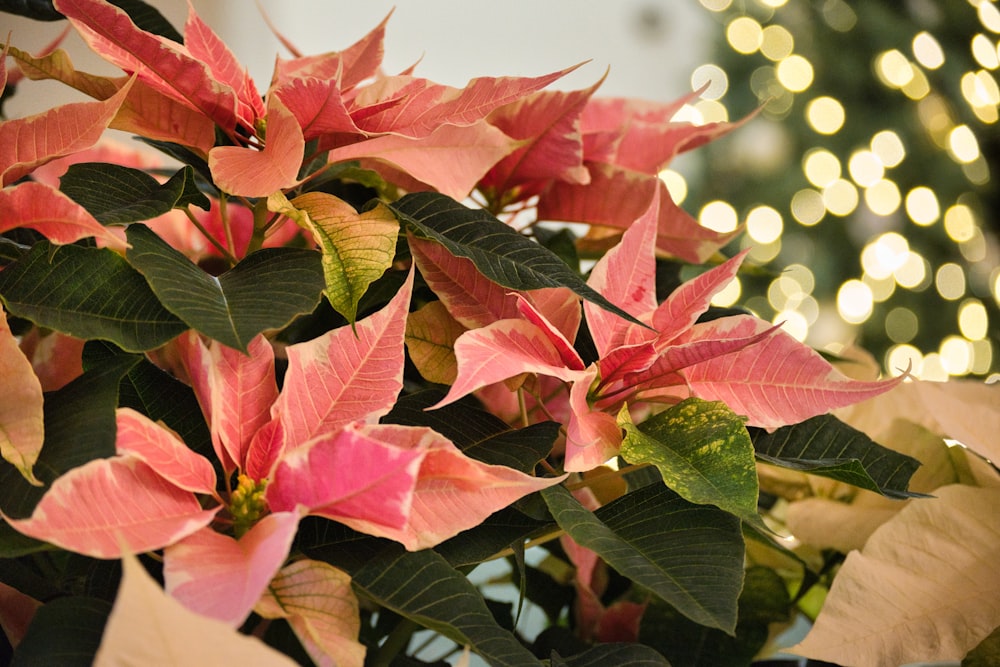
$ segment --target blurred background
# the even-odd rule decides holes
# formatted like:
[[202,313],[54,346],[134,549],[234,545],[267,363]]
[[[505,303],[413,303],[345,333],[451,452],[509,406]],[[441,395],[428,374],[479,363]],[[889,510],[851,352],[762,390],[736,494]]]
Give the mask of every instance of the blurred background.
[[[1000,138],[998,134],[1000,9],[990,0],[660,0],[504,2],[426,0],[406,3],[315,0],[262,0],[259,4],[274,26],[305,54],[344,49],[394,11],[387,30],[385,68],[391,74],[418,62],[416,74],[459,87],[476,75],[538,75],[590,60],[556,87],[585,88],[609,71],[599,94],[667,101],[706,85],[700,101],[681,111],[682,119],[698,123],[753,118],[730,136],[684,156],[662,174],[674,198],[704,225],[723,231],[742,225],[747,232],[726,251],[752,246],[750,261],[763,270],[740,276],[715,300],[718,306],[741,304],[813,346],[834,352],[853,342],[869,350],[891,374],[910,366],[920,378],[942,380],[955,376],[1000,377],[1000,190]],[[222,36],[264,90],[280,46],[256,6],[243,0],[192,0],[199,15]],[[8,117],[22,116],[74,98],[57,83],[31,83],[3,109]],[[59,32],[62,24],[40,24],[4,17],[14,45],[36,52]],[[74,34],[67,43],[78,68],[103,73],[115,71],[82,50]],[[179,0],[153,2],[175,26],[183,26],[188,4]]]

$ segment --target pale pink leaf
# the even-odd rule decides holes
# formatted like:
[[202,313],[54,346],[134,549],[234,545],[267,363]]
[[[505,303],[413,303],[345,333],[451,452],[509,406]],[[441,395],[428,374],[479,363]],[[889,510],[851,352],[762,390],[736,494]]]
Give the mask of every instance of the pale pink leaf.
[[56,158],[86,149],[95,144],[112,120],[128,94],[131,87],[127,82],[117,93],[103,101],[74,103],[63,105],[29,117],[0,122],[0,187],[11,184],[28,174],[36,167]]
[[510,294],[510,290],[502,287],[484,276],[469,259],[455,256],[439,243],[418,238],[410,234],[408,240],[413,256],[422,276],[454,319],[466,328],[471,329],[487,325],[496,321],[517,316],[516,297]]
[[584,472],[602,465],[618,453],[622,442],[622,430],[613,414],[592,409],[587,399],[588,390],[596,376],[596,369],[592,367],[584,376],[573,383],[570,394],[571,415],[567,425],[565,460],[563,468],[570,472]]
[[67,52],[59,48],[50,52],[44,51],[35,56],[14,47],[9,47],[9,55],[16,60],[21,73],[31,80],[57,80],[97,100],[105,100],[115,94],[127,78],[123,77],[115,78],[95,75],[76,70]]
[[136,81],[110,124],[110,128],[139,135],[145,138],[176,143],[195,149],[203,157],[215,144],[215,124],[212,119],[184,103],[164,94],[157,88],[143,81]]
[[32,368],[32,364],[22,352],[16,339],[10,330],[4,310],[0,304],[0,395],[4,396],[0,404],[0,453],[3,459],[14,465],[25,479],[36,487],[43,485],[35,476],[32,470],[44,442],[43,397],[41,385]]
[[1000,384],[990,384],[970,379],[962,380],[954,379],[946,383],[928,382],[912,382],[912,389],[920,398],[925,410],[925,414],[935,420],[938,426],[934,430],[940,434],[957,440],[978,454],[994,462],[1000,461]]
[[0,234],[19,227],[33,229],[56,244],[68,244],[84,238],[97,238],[111,248],[123,251],[127,246],[122,239],[100,223],[84,208],[61,192],[43,184],[29,181],[0,190]]
[[362,531],[377,535],[401,528],[409,515],[414,486],[423,452],[404,449],[399,443],[372,437],[364,425],[352,425],[334,434],[324,435],[306,443],[282,457],[275,468],[265,496],[270,508],[275,511],[304,511],[336,520]]
[[498,196],[520,185],[519,200],[536,193],[550,181],[584,184],[589,182],[590,176],[584,164],[583,146],[580,130],[580,116],[587,102],[603,81],[603,78],[588,89],[568,92],[558,91],[540,91],[498,109],[490,115],[489,121],[507,134],[523,143],[494,167],[482,178],[481,187],[494,193]]
[[319,435],[334,432],[349,423],[363,419],[376,419],[391,410],[402,387],[405,327],[413,279],[412,272],[397,295],[380,311],[356,323],[355,330],[345,327],[333,330],[315,339],[287,347],[288,369],[282,389],[271,415],[281,419],[288,448],[298,446]]
[[243,471],[251,479],[257,480],[270,479],[272,475],[272,470],[284,451],[284,439],[283,426],[280,419],[274,418],[259,429],[252,439],[243,465]]
[[122,562],[123,572],[121,584],[94,660],[95,667],[119,667],[123,665],[160,665],[166,667],[187,667],[193,665],[253,665],[257,667],[294,667],[297,663],[253,637],[241,634],[225,624],[189,611],[176,600],[166,595],[134,556],[126,556]]
[[30,360],[32,368],[41,385],[43,392],[56,391],[83,374],[82,361],[82,353],[85,341],[62,333],[51,331],[43,331],[35,327],[22,336],[20,344],[21,350]]
[[226,471],[230,472],[237,468],[243,470],[250,444],[256,433],[271,420],[270,410],[278,395],[274,366],[274,354],[270,342],[261,334],[250,341],[246,355],[212,340],[207,346],[196,332],[190,331],[177,338],[177,348],[210,428],[214,447]]
[[239,63],[228,47],[219,37],[196,13],[189,0],[189,11],[184,31],[184,44],[190,56],[206,64],[215,80],[227,86],[235,92],[237,100],[237,115],[246,127],[251,128],[255,126],[255,121],[265,115],[265,109],[259,93],[246,68]]
[[213,467],[209,461],[186,446],[175,433],[130,408],[119,408],[116,412],[116,448],[119,454],[132,454],[144,461],[163,478],[180,488],[190,492],[211,495],[215,494],[216,476]]
[[526,320],[537,327],[548,339],[551,344],[558,352],[561,360],[566,367],[572,370],[582,371],[585,365],[582,359],[569,340],[525,297],[517,294],[517,309],[520,315]]
[[495,109],[516,101],[544,87],[578,67],[577,66],[538,77],[479,77],[472,80],[462,89],[428,82],[419,91],[409,95],[400,103],[378,115],[370,117],[358,123],[362,129],[370,133],[385,133],[389,132],[415,137],[425,136],[444,124],[460,126],[471,125],[486,118]]
[[328,155],[329,162],[340,162],[362,158],[371,158],[397,168],[414,179],[458,200],[464,199],[490,167],[512,150],[518,143],[484,120],[468,126],[442,125],[426,136],[418,138],[394,135],[384,135],[333,150]]
[[706,311],[711,303],[711,299],[735,277],[740,265],[751,249],[746,249],[720,265],[712,268],[696,277],[683,283],[668,296],[653,314],[652,325],[658,331],[657,344],[664,345],[695,323],[700,315]]
[[350,576],[325,562],[303,559],[285,566],[274,579],[254,610],[264,618],[285,618],[318,667],[360,667],[364,664],[365,648],[357,639],[360,631],[359,604],[352,590]]
[[937,489],[934,498],[912,500],[898,515],[875,531],[861,552],[851,552],[838,572],[815,625],[805,639],[791,650],[808,657],[861,667],[878,667],[928,661],[959,661],[1000,625],[1000,577],[996,577],[996,564],[1000,555],[1000,533],[997,529],[997,518],[1000,514],[1000,489],[952,485]]
[[467,457],[450,440],[428,428],[384,425],[368,427],[370,435],[394,443],[402,449],[422,455],[411,509],[406,524],[398,529],[382,531],[379,535],[399,541],[409,550],[428,548],[480,523],[490,515],[530,493],[560,483],[566,477],[545,478],[535,477],[504,466],[486,464]]
[[621,97],[595,98],[588,103],[583,113],[581,124],[585,135],[613,131],[623,134],[632,120],[638,120],[642,122],[662,124],[668,123],[684,105],[695,101],[703,91],[699,90],[688,93],[681,97],[664,103],[655,101]]
[[139,29],[124,11],[103,0],[55,0],[55,8],[67,17],[92,50],[127,72],[134,72],[140,79],[163,93],[188,105],[212,120],[226,131],[234,131],[240,119],[237,114],[237,99],[235,91],[213,77],[207,64],[188,54],[184,46]]
[[674,202],[666,188],[665,182],[657,177],[653,177],[660,194],[660,209],[657,240],[657,251],[693,264],[702,264],[706,262],[722,248],[743,232],[742,226],[730,232],[718,232],[700,224],[688,213]]
[[525,320],[513,319],[499,321],[484,327],[467,331],[455,342],[455,352],[458,362],[458,375],[447,395],[434,407],[442,407],[482,387],[514,377],[522,373],[537,373],[571,381],[579,377],[582,369],[567,368],[560,352],[545,333],[535,325]]
[[209,166],[216,184],[224,191],[230,194],[249,197],[265,197],[279,190],[291,187],[297,183],[299,170],[302,162],[305,144],[302,132],[295,117],[277,96],[271,96],[268,106],[266,143],[261,151],[250,147],[226,146],[216,147],[209,151]]
[[541,195],[538,202],[538,216],[540,220],[578,222],[613,227],[620,230],[626,229],[648,212],[658,188],[659,177],[621,170],[611,165],[588,163],[589,182],[580,183],[555,181]]
[[201,615],[221,621],[235,628],[242,624],[287,558],[299,521],[299,514],[292,512],[281,512],[265,516],[238,540],[206,528],[190,535],[165,549],[163,575],[166,592],[179,601],[188,609]]
[[[879,395],[902,382],[904,376],[882,381],[863,382],[850,379],[835,369],[818,353],[779,329],[760,342],[734,353],[715,357],[690,366],[683,372],[694,395],[707,400],[722,400],[737,414],[746,416],[750,425],[771,429],[799,422],[814,416]],[[770,329],[772,325],[756,318],[738,315],[708,322],[691,329],[690,335],[677,340],[691,342],[701,339],[744,338]]]
[[289,60],[277,58],[272,85],[280,85],[293,78],[336,79],[340,84],[342,90],[347,91],[365,80],[375,76],[379,69],[384,53],[384,41],[385,29],[391,12],[369,33],[352,45],[339,52],[332,52],[309,56],[300,56],[295,48],[279,35],[278,37],[295,57]]
[[208,525],[220,508],[203,510],[196,496],[170,482],[134,454],[107,459],[97,459],[73,469],[56,479],[28,519],[6,519],[11,526],[24,534],[69,550],[96,558],[113,559],[127,553],[141,553],[165,547]]
[[[587,284],[600,293],[617,306],[641,319],[649,320],[648,315],[657,308],[654,249],[659,198],[655,194],[649,207],[625,232],[620,243],[605,254],[595,265]],[[655,332],[641,327],[590,303],[584,303],[584,312],[598,353],[602,358],[615,348],[644,342],[655,336]]]

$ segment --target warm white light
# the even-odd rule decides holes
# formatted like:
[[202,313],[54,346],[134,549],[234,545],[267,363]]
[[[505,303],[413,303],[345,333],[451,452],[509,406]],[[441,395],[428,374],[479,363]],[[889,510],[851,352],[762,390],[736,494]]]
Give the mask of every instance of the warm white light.
[[823,189],[823,201],[828,211],[835,215],[843,217],[851,214],[856,208],[859,202],[859,196],[856,187],[851,183],[845,179],[838,179]]
[[948,145],[949,151],[955,160],[961,163],[965,164],[973,162],[980,156],[980,152],[977,139],[971,129],[966,125],[959,125],[952,130],[948,136]]
[[812,83],[814,74],[812,65],[804,57],[797,55],[791,55],[776,64],[776,75],[779,83],[791,92],[798,93],[808,89]]
[[738,226],[738,217],[734,208],[729,204],[722,201],[716,200],[705,205],[701,210],[698,217],[699,224],[707,228],[723,233],[735,230]]
[[748,235],[759,243],[769,244],[779,238],[783,230],[783,221],[779,212],[770,206],[758,206],[749,212],[746,222]]
[[924,31],[917,34],[914,38],[912,44],[913,52],[917,62],[927,69],[936,69],[942,66],[945,61],[945,55],[943,50],[937,40],[927,32]]
[[885,172],[885,169],[881,161],[874,152],[867,150],[858,150],[853,153],[849,159],[848,164],[848,171],[855,183],[862,187],[870,187],[882,180]]
[[670,169],[665,169],[659,173],[659,177],[665,184],[672,200],[676,204],[682,204],[688,193],[688,188],[686,180],[682,174]]
[[864,283],[859,280],[852,279],[845,282],[838,291],[837,298],[837,305],[840,316],[848,323],[857,324],[865,321],[871,316],[874,301],[871,289]]
[[964,337],[970,340],[978,340],[986,338],[989,328],[989,323],[988,314],[983,304],[976,299],[969,299],[960,306],[958,319],[959,329]]
[[906,210],[908,215],[914,223],[923,226],[931,225],[940,218],[940,208],[936,195],[929,187],[919,186],[912,189],[906,196]]
[[818,134],[833,135],[841,129],[845,121],[845,109],[839,101],[829,96],[821,96],[810,101],[806,108],[806,117],[809,124]]
[[872,137],[871,144],[871,149],[879,158],[885,167],[892,168],[896,166],[902,161],[905,156],[905,149],[899,136],[893,130],[884,130],[877,133]]

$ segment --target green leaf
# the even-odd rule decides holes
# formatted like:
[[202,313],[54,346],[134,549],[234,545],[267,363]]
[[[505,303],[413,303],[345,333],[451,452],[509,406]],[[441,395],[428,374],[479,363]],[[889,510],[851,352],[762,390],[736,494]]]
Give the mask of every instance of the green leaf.
[[126,258],[145,278],[163,305],[191,327],[228,346],[244,351],[250,340],[263,330],[283,327],[297,315],[312,311],[319,302],[323,281],[319,254],[310,250],[285,248],[265,249],[249,255],[232,269],[217,277],[207,273],[161,239],[144,225],[133,225],[128,228],[127,238],[132,247],[127,251]]
[[907,491],[910,478],[921,464],[918,460],[880,445],[861,432],[849,426],[832,415],[821,415],[795,425],[782,427],[769,434],[762,429],[751,429],[752,440],[758,459],[772,464],[834,479],[893,498],[919,497],[923,495]]
[[555,254],[506,225],[485,210],[468,208],[448,197],[439,193],[423,192],[406,195],[389,206],[410,231],[419,237],[440,243],[453,255],[470,259],[484,276],[506,288],[523,291],[548,287],[568,287],[581,297],[640,326],[646,326],[592,289]]
[[23,257],[0,272],[0,295],[9,311],[42,327],[64,332],[80,338],[109,340],[125,350],[136,352],[158,347],[184,331],[188,327],[161,304],[142,275],[133,269],[121,256],[110,250],[69,245],[57,247],[42,241]]
[[138,27],[148,32],[165,37],[179,43],[183,43],[183,37],[156,8],[141,0],[110,0],[111,3],[124,10]]
[[348,203],[332,195],[321,192],[308,192],[289,202],[279,191],[268,199],[268,208],[291,218],[310,233],[322,252],[322,265],[326,288],[326,295],[334,309],[353,324],[357,318],[359,303],[371,283],[377,280],[392,264],[400,225],[389,209],[380,204],[371,210],[359,213]]
[[426,390],[418,393],[401,397],[390,412],[382,418],[383,422],[414,426],[427,426],[447,437],[467,455],[485,463],[505,466],[527,473],[532,472],[536,464],[548,455],[558,435],[559,424],[555,422],[541,422],[519,429],[514,429],[494,415],[466,402],[457,402],[429,412],[425,409],[437,403],[446,394],[437,390]]
[[513,545],[522,545],[526,539],[545,527],[555,528],[552,523],[538,520],[528,516],[513,507],[507,507],[489,516],[480,524],[457,535],[433,548],[455,568],[486,562]]
[[50,483],[60,475],[93,459],[110,457],[115,454],[116,423],[115,412],[118,402],[118,388],[120,380],[142,358],[132,355],[123,355],[113,362],[92,369],[57,391],[46,394],[44,420],[45,440],[33,472],[47,487],[34,487],[24,480],[15,467],[5,462],[0,463],[0,509],[11,518],[23,518],[29,516]]
[[177,208],[195,205],[205,210],[210,208],[210,201],[198,188],[194,178],[194,171],[189,165],[183,168],[162,185],[148,173],[137,169],[106,163],[79,163],[70,166],[60,181],[60,189],[68,196],[82,206],[102,224],[122,224],[152,219]]
[[380,604],[423,626],[436,631],[461,645],[468,645],[492,665],[518,667],[541,664],[511,633],[498,625],[475,586],[461,573],[453,568],[439,555],[431,550],[408,552],[394,544],[379,554],[353,575],[353,585],[361,592]]
[[550,667],[603,667],[609,665],[617,667],[670,667],[670,663],[661,654],[651,647],[633,643],[606,643],[594,646],[589,649],[566,658],[560,656],[554,652],[550,660]]
[[112,605],[106,601],[89,597],[78,596],[54,599],[38,609],[28,631],[14,653],[10,667],[27,667],[37,665],[50,665],[90,667],[93,663]]
[[579,544],[592,550],[619,573],[652,592],[698,624],[720,629],[730,634],[734,633],[737,617],[737,602],[743,579],[744,544],[739,520],[731,514],[710,506],[691,504],[665,486],[651,485],[628,494],[593,513],[586,509],[562,486],[554,486],[540,492],[559,525]]
[[[9,523],[0,520],[0,558],[7,559],[15,558],[29,554],[53,549],[51,544],[23,535],[12,528]],[[4,566],[9,567],[9,564]]]
[[632,464],[648,463],[656,466],[667,486],[692,503],[714,505],[766,530],[757,510],[759,490],[754,458],[754,449],[742,418],[731,411],[723,402],[689,398],[653,416],[638,426],[631,423],[624,407],[619,416],[619,424],[626,432],[620,455],[623,459]]
[[754,657],[767,642],[771,623],[789,622],[791,615],[791,603],[782,578],[769,568],[753,567],[747,570],[743,589],[739,601],[739,620],[734,637],[717,630],[698,625],[682,617],[666,605],[654,604],[648,607],[641,621],[639,638],[642,643],[650,645],[669,659],[672,664],[690,667],[716,667],[720,665],[749,665]]

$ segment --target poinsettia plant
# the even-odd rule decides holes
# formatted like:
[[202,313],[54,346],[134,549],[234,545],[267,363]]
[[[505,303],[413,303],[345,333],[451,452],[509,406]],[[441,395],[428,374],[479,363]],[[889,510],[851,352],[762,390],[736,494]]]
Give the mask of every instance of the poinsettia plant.
[[[15,660],[51,663],[58,655],[83,664],[203,664],[244,659],[254,664],[422,664],[434,662],[413,638],[426,631],[493,664],[743,664],[768,651],[768,638],[826,587],[834,560],[808,544],[793,549],[772,488],[814,489],[801,480],[821,479],[896,502],[921,495],[908,487],[919,461],[870,440],[828,412],[883,395],[907,377],[854,379],[781,329],[750,314],[714,309],[712,299],[739,273],[746,252],[725,256],[733,235],[706,230],[674,203],[658,174],[675,156],[731,131],[737,124],[692,125],[673,118],[696,93],[669,104],[595,97],[599,84],[574,92],[549,88],[573,68],[534,77],[481,77],[461,89],[381,68],[385,21],[349,48],[304,56],[289,41],[264,92],[192,8],[182,32],[138,1],[55,0],[52,4],[93,51],[123,70],[119,77],[79,72],[57,44],[35,55],[4,43],[0,85],[6,95],[54,78],[94,99],[0,122],[0,548],[0,620]],[[469,574],[489,562],[515,591],[515,603],[496,602]],[[544,629],[529,637],[517,621],[524,604],[540,608]],[[109,143],[106,129],[127,131],[144,146]],[[964,646],[968,651],[998,624],[992,616]],[[566,221],[589,226],[581,237],[562,224]]]

